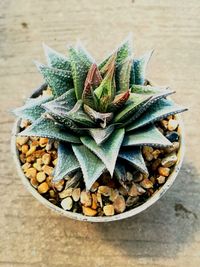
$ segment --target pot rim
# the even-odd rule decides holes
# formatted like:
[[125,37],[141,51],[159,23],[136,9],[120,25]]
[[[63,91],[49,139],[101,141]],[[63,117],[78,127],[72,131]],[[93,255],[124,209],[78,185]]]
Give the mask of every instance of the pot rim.
[[[16,164],[17,172],[21,179],[26,189],[40,202],[45,206],[58,213],[66,217],[77,220],[81,221],[94,222],[108,222],[120,220],[128,218],[140,213],[145,210],[151,206],[163,196],[167,190],[171,187],[175,180],[180,170],[183,161],[185,149],[184,136],[184,129],[183,122],[180,115],[177,114],[176,116],[179,122],[179,129],[181,133],[180,138],[180,146],[177,154],[178,160],[172,172],[165,183],[156,193],[149,198],[142,204],[128,211],[118,214],[111,216],[105,217],[107,216],[92,217],[86,216],[82,214],[69,211],[67,211],[55,205],[42,196],[30,183],[26,176],[24,174],[21,168],[21,165],[19,157],[19,153],[16,146],[16,135],[19,131],[19,127],[21,120],[21,118],[16,119],[13,127],[11,141],[11,151],[13,155],[14,160]],[[44,84],[41,86],[32,93],[30,97],[34,97],[42,90],[46,87]]]

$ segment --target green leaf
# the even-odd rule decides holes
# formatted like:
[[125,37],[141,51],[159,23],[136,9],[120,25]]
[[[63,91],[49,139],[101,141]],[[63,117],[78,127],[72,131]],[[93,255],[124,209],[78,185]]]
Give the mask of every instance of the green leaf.
[[132,52],[132,36],[130,33],[127,38],[121,43],[119,47],[104,60],[99,64],[99,68],[100,70],[105,66],[108,61],[112,56],[115,53],[117,53],[116,64],[116,66],[120,65],[123,61],[124,62],[127,57],[131,56]]
[[45,111],[45,110],[41,105],[53,99],[53,96],[43,97],[45,96],[41,97],[43,96],[33,99],[29,99],[29,100],[25,105],[14,110],[13,113],[17,116],[21,118],[27,119],[33,122],[39,118]]
[[148,95],[146,95],[131,93],[129,99],[126,103],[123,109],[115,116],[114,121],[115,122],[121,122],[126,121],[129,117],[133,115],[137,109],[138,109],[142,106],[143,106],[145,102],[149,100],[152,97]]
[[75,122],[85,127],[93,127],[95,126],[95,122],[84,112],[83,108],[83,104],[82,100],[78,100],[74,107],[67,113],[67,116]]
[[83,107],[86,114],[88,114],[89,117],[95,122],[103,128],[106,128],[107,123],[108,123],[112,120],[113,116],[113,113],[101,113],[94,110],[88,106],[87,105],[83,105],[85,106]]
[[78,51],[71,47],[69,49],[69,57],[71,65],[73,81],[76,95],[77,100],[81,99],[84,87],[85,79],[86,81],[87,74],[93,62],[87,56],[87,54],[85,54],[84,55],[83,50],[78,50]]
[[76,103],[76,98],[74,89],[71,89],[59,97],[54,100],[42,105],[50,116],[51,116],[58,122],[72,130],[78,133],[80,133],[80,131],[77,126],[72,119],[68,114],[71,109],[73,108]]
[[44,137],[52,139],[59,140],[72,143],[80,143],[80,139],[73,134],[68,131],[64,130],[63,129],[60,125],[56,123],[52,120],[45,118],[42,117],[37,120],[30,126],[23,131],[18,134],[18,135],[23,136],[33,136]]
[[77,159],[80,165],[85,183],[86,187],[86,190],[90,190],[90,189],[93,184],[105,170],[105,166],[99,158],[89,150],[86,146],[82,145],[72,145],[72,148]]
[[174,93],[174,91],[167,89],[169,90],[159,90],[161,91],[151,96],[148,100],[143,103],[143,105],[139,106],[139,107],[129,119],[127,119],[127,121],[123,123],[123,126],[126,126],[130,124],[135,123],[133,122],[137,120],[136,119],[140,120],[139,116],[140,117],[150,106],[156,105],[156,102],[163,98],[168,96]]
[[113,133],[115,126],[116,125],[112,124],[107,127],[103,129],[104,128],[92,128],[88,129],[90,134],[93,138],[95,141],[97,145],[99,145],[106,141],[110,136]]
[[102,81],[102,78],[100,73],[96,64],[92,64],[89,70],[86,78],[83,92],[82,97],[83,103],[93,108],[97,108],[97,103],[98,101],[95,94],[94,93],[94,89],[98,87]]
[[91,137],[87,136],[81,137],[81,140],[83,144],[87,147],[101,159],[112,176],[115,166],[116,160],[118,156],[119,150],[124,137],[125,130],[123,129],[116,129],[112,134],[105,142],[100,145],[97,145],[96,143]]
[[47,84],[49,85],[52,90],[54,96],[57,97],[61,95],[71,88],[72,88],[71,72],[70,71],[53,68],[46,66],[35,61],[36,66],[39,71],[43,76]]
[[146,53],[146,54],[139,58],[134,60],[132,65],[131,74],[130,82],[131,86],[133,84],[143,85],[145,81],[145,76],[146,68],[151,56],[152,56],[153,52],[153,50],[150,51]]
[[122,146],[144,146],[146,145],[154,147],[165,147],[172,146],[172,143],[166,138],[164,136],[154,125],[150,125],[152,126],[145,127],[129,133],[126,133],[123,142]]
[[65,143],[59,143],[58,150],[58,160],[54,170],[53,177],[53,182],[57,182],[64,178],[66,176],[70,174],[74,171],[78,170],[80,167],[79,163],[72,150],[71,146]]
[[115,112],[120,109],[122,108],[129,98],[130,94],[130,93],[129,89],[128,91],[121,93],[115,96],[114,100],[108,105],[107,111],[111,112]]
[[170,115],[176,114],[188,110],[176,104],[172,101],[167,99],[161,99],[159,100],[148,108],[145,113],[136,120],[130,125],[127,127],[126,131],[131,131],[137,129],[153,122],[158,121],[169,116]]
[[115,74],[116,80],[116,91],[119,92],[127,91],[129,88],[130,76],[131,72],[132,60],[133,62],[132,58],[128,58],[116,68],[116,76]]
[[119,158],[121,158],[127,161],[128,162],[135,168],[141,172],[145,174],[148,174],[148,171],[144,160],[141,152],[141,148],[139,147],[127,147],[122,150],[121,150],[119,154]]
[[45,44],[43,42],[43,47],[45,54],[47,60],[48,66],[58,69],[67,70],[67,71],[71,71],[71,66],[69,60],[65,56],[61,54],[49,47]]
[[112,100],[113,100],[115,96],[115,92],[114,75],[115,66],[116,54],[114,54],[109,60],[105,67],[106,67],[106,74],[100,85],[95,89],[94,93],[98,99],[99,100],[99,104],[98,107],[100,111],[105,112],[106,112],[107,108],[107,107]]

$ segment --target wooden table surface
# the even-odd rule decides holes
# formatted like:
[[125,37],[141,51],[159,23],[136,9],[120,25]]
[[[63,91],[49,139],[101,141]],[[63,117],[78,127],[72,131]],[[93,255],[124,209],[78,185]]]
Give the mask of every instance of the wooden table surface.
[[[52,267],[106,266],[105,267],[137,266],[200,267],[200,156],[199,152],[200,110],[200,90],[199,86],[200,68],[200,0],[122,0],[22,0],[0,0],[0,158],[0,267]],[[176,182],[163,198],[145,212],[132,218],[114,223],[98,224],[85,223],[63,218],[47,209],[36,201],[24,188],[16,172],[10,152],[10,140],[11,130],[14,119],[10,114],[10,110],[21,105],[23,101],[42,80],[31,60],[35,59],[45,62],[41,45],[42,41],[61,52],[65,52],[67,44],[75,43],[79,37],[98,60],[102,58],[120,42],[132,30],[134,38],[135,54],[139,55],[147,50],[155,48],[155,52],[148,70],[148,77],[161,85],[169,85],[178,92],[174,97],[177,102],[189,107],[190,111],[184,114],[184,118],[186,133],[186,153],[184,163]]]

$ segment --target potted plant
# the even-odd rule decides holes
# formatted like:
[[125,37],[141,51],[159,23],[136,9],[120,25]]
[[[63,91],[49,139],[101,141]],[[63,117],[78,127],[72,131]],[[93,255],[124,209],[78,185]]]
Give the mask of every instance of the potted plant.
[[79,43],[74,47],[69,47],[69,58],[64,56],[44,45],[48,66],[36,62],[36,66],[44,78],[45,83],[28,98],[24,106],[13,110],[18,118],[13,130],[12,147],[17,168],[24,184],[33,195],[42,203],[68,217],[80,220],[99,222],[117,220],[135,215],[148,207],[158,200],[174,181],[179,170],[183,157],[183,130],[180,118],[177,114],[186,110],[168,98],[174,91],[166,87],[153,86],[145,77],[146,66],[152,54],[152,50],[139,58],[133,59],[131,41],[128,37],[114,52],[98,65]]

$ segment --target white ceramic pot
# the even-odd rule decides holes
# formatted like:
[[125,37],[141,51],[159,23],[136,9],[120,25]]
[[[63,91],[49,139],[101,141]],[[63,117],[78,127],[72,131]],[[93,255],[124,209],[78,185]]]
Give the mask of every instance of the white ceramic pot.
[[[26,176],[24,174],[22,170],[18,151],[16,147],[16,135],[19,131],[19,127],[21,119],[17,119],[14,125],[12,133],[11,145],[12,153],[13,154],[18,173],[24,185],[29,192],[40,202],[47,207],[59,213],[64,216],[74,219],[82,221],[95,222],[107,222],[119,220],[127,218],[135,215],[145,210],[152,205],[161,198],[164,194],[171,186],[174,182],[178,174],[181,167],[184,155],[184,133],[183,124],[180,115],[176,115],[179,122],[180,143],[180,147],[178,153],[178,160],[172,172],[163,186],[152,196],[144,203],[128,211],[113,216],[103,217],[89,217],[81,214],[63,210],[63,209],[53,204],[46,199],[41,195],[38,192],[30,183]],[[44,85],[34,91],[30,97],[37,97],[46,87],[45,83]]]

